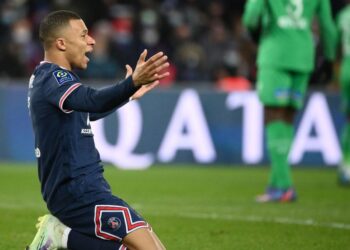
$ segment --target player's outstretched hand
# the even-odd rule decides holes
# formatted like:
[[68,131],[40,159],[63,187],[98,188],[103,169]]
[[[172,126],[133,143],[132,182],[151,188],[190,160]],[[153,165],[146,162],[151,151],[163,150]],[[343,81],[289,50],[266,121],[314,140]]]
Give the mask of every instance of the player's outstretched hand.
[[159,84],[159,81],[157,81],[146,85],[144,85],[137,91],[133,94],[131,98],[132,100],[136,100],[140,98],[145,94],[154,88]]
[[147,50],[144,50],[141,54],[138,60],[137,64],[133,73],[132,74],[132,78],[135,85],[138,86],[149,84],[158,84],[160,80],[169,75],[169,72],[161,72],[169,66],[169,64],[167,60],[168,58],[163,52],[159,52],[154,55],[147,60],[146,59],[147,54]]
[[[145,94],[151,90],[159,84],[159,82],[155,82],[153,83],[149,83],[151,84],[144,85],[137,91],[131,96],[132,100],[136,100],[140,98]],[[128,78],[131,74],[132,76],[133,71],[130,65],[126,65],[126,70],[127,70],[125,78]]]

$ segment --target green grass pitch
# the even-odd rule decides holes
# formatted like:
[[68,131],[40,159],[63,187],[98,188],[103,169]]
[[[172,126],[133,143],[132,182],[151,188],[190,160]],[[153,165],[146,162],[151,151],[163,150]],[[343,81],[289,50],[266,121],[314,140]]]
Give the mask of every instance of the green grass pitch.
[[[318,168],[293,168],[293,174],[299,197],[298,201],[292,204],[255,204],[253,197],[265,188],[268,172],[267,168],[213,166],[209,167],[193,166],[156,166],[146,171],[121,171],[107,166],[105,174],[111,185],[114,193],[124,199],[138,210],[150,223],[168,249],[241,249],[245,250],[302,249],[350,249],[350,188],[339,187],[336,182],[336,169]],[[37,217],[47,212],[45,205],[42,200],[35,165],[1,163],[0,171],[0,250],[23,249],[34,237]]]

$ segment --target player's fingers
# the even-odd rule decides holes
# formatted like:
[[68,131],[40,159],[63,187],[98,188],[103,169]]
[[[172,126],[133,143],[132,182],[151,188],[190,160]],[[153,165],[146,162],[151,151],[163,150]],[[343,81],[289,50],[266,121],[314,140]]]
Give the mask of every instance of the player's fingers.
[[132,76],[133,70],[130,65],[126,64],[128,65],[125,65],[126,70],[126,74],[125,78],[128,78],[131,74]]
[[169,72],[165,72],[161,74],[155,73],[157,74],[155,74],[150,78],[150,82],[153,82],[157,80],[160,80],[170,75],[170,74]]
[[167,62],[165,63],[164,63],[161,65],[155,68],[149,70],[149,74],[152,75],[153,75],[160,72],[166,68],[170,66],[171,65]]
[[151,57],[146,61],[146,67],[150,66],[154,64],[157,64],[159,59],[163,57],[164,55],[164,53],[163,52],[159,52],[157,53]]
[[166,73],[163,73],[159,75],[158,74],[158,78],[159,80],[164,78],[170,75],[170,73],[168,72],[164,72]]
[[159,80],[156,80],[152,82],[147,85],[153,86],[151,85],[154,85],[155,86],[159,84]]
[[149,64],[147,69],[150,71],[151,71],[162,65],[166,64],[168,59],[168,57],[167,56],[163,56],[156,61],[151,64]]
[[145,87],[147,90],[147,91],[151,90],[157,86],[158,84],[159,86],[159,81],[158,80],[154,82],[147,85],[145,85]]
[[147,54],[147,49],[143,49],[145,50],[141,53],[139,58],[137,64],[145,62],[145,61]]
[[142,96],[153,89],[154,88],[159,84],[159,80],[157,80],[155,81],[150,83],[142,86],[140,90],[139,90],[140,92],[138,97],[141,97]]

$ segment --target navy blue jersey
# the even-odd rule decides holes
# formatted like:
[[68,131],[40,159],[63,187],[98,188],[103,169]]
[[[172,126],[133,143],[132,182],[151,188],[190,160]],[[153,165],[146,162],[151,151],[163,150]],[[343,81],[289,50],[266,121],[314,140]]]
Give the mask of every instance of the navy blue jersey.
[[[103,172],[99,154],[95,147],[90,124],[90,116],[95,120],[111,112],[117,107],[125,103],[136,90],[130,77],[123,82],[102,90],[98,90],[82,85],[78,76],[72,72],[64,69],[55,64],[43,62],[35,69],[29,83],[28,102],[35,138],[35,152],[38,162],[39,177],[43,196],[50,210],[58,210],[67,205],[64,201],[69,201],[64,191],[72,189],[70,184],[82,180],[88,180],[90,175],[93,178]],[[101,185],[102,191],[109,192],[108,187]],[[98,184],[95,189],[90,192],[100,192]]]

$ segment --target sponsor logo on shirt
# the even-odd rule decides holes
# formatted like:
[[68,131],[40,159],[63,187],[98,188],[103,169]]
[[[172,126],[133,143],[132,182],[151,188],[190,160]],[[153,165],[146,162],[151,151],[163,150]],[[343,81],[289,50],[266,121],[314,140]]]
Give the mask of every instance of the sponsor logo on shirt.
[[59,85],[60,85],[66,82],[72,81],[75,78],[70,73],[64,70],[57,70],[53,72],[53,75]]
[[81,130],[81,134],[84,135],[93,136],[93,132],[92,132],[91,128],[82,128]]
[[38,158],[40,158],[41,154],[40,150],[37,146],[37,148],[35,148],[35,156]]
[[85,136],[93,136],[93,133],[90,126],[89,112],[87,115],[87,124],[88,128],[82,128],[81,130],[81,134]]

